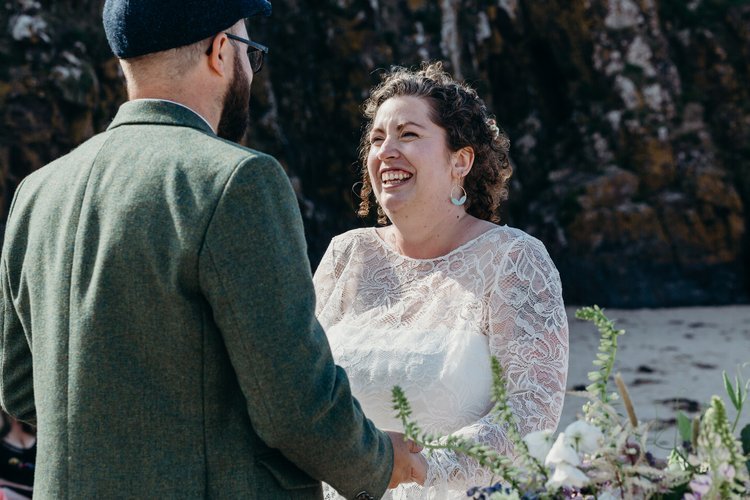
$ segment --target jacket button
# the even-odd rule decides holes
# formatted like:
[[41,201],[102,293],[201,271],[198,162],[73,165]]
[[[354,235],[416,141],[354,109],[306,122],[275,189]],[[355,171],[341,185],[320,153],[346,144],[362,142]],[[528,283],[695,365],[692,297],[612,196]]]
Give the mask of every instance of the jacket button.
[[373,496],[371,495],[366,491],[362,491],[355,496],[355,500],[375,500]]

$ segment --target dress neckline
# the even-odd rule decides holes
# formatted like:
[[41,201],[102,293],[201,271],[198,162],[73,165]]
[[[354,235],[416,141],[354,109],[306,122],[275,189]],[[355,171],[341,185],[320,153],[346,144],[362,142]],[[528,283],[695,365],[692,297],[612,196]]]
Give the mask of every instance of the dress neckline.
[[503,228],[505,226],[497,226],[489,229],[475,237],[460,245],[446,254],[432,258],[415,258],[403,255],[390,246],[377,232],[377,227],[373,227],[369,228],[371,235],[386,252],[394,255],[402,259],[418,263],[423,263],[432,262],[445,259],[450,257],[454,254],[464,250],[475,244],[486,237],[486,236]]

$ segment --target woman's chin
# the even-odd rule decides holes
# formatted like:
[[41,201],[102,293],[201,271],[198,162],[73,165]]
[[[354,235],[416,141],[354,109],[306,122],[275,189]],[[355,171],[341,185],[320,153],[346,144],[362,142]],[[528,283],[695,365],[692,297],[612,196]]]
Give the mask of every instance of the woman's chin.
[[380,204],[387,216],[392,220],[394,216],[396,216],[408,210],[408,206],[404,200],[400,200],[393,197],[385,197],[381,200]]

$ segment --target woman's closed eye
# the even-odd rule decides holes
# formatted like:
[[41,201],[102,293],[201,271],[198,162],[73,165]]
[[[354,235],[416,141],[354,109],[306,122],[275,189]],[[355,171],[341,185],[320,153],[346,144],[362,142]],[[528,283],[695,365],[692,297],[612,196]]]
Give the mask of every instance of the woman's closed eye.
[[[415,139],[420,137],[416,132],[410,131],[406,131],[401,133],[399,137],[401,139],[405,139],[410,140]],[[385,137],[381,135],[374,135],[369,140],[371,145],[380,145],[385,139]]]

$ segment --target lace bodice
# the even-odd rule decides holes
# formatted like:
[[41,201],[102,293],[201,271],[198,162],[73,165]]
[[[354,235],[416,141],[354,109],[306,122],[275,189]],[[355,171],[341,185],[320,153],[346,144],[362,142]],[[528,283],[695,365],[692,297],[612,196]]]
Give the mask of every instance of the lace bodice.
[[[399,384],[410,400],[415,421],[429,433],[456,434],[490,445],[503,454],[514,455],[504,429],[488,415],[492,405],[490,398],[491,378],[490,355],[496,357],[507,374],[509,399],[523,435],[536,430],[556,428],[563,404],[568,358],[568,328],[557,271],[542,243],[519,230],[499,225],[444,256],[434,259],[414,259],[402,256],[389,247],[372,228],[349,231],[333,239],[315,275],[318,319],[326,330],[336,362],[346,370],[354,393],[367,415],[380,429],[403,430],[392,409],[391,388]],[[470,458],[440,449],[427,456],[430,471],[424,488],[412,484],[389,491],[385,498],[422,499],[466,498],[466,488],[490,484],[490,474]],[[336,496],[328,488],[327,499]]]

